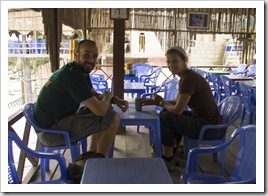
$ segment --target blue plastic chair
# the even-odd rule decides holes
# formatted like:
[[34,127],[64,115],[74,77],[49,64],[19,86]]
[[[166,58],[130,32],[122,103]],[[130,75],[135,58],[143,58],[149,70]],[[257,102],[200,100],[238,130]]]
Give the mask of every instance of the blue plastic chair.
[[93,86],[96,91],[96,92],[101,93],[103,93],[105,91],[109,91],[108,83],[105,79],[105,78],[104,74],[89,74],[91,81],[91,82]]
[[243,75],[245,73],[247,65],[245,64],[241,64],[237,66],[236,70],[233,71],[233,74],[238,75]]
[[179,79],[175,77],[174,78],[164,81],[161,85],[153,87],[151,92],[147,93],[144,93],[140,96],[143,98],[147,97],[148,98],[152,98],[153,94],[155,93],[159,93],[163,92],[164,96],[164,100],[175,100],[178,93],[179,83]]
[[30,50],[30,54],[36,54],[37,50],[36,46],[35,45],[35,39],[31,40],[30,39],[30,43],[29,46],[30,44],[29,50],[30,48],[29,52]]
[[144,82],[144,86],[146,87],[146,93],[152,92],[151,91],[151,89],[156,86],[156,83],[160,74],[162,70],[162,67],[157,67],[151,74],[147,75],[141,75],[140,78],[140,82]]
[[241,82],[237,82],[237,85],[238,91],[242,100],[243,104],[243,112],[242,114],[240,126],[243,126],[245,117],[245,113],[246,114],[250,117],[249,118],[248,124],[253,124],[255,120],[256,114],[256,100],[254,105],[253,99],[254,100],[251,89],[246,85]]
[[207,79],[207,73],[204,71],[200,69],[196,69],[194,70],[204,78]]
[[153,67],[151,65],[147,64],[134,64],[132,67],[133,70],[134,68],[137,77],[138,77],[140,82],[144,82],[144,81],[140,79],[140,76],[144,75],[148,75],[152,73],[153,71]]
[[220,76],[214,73],[210,73],[210,78],[213,84],[214,94],[215,100],[217,104],[221,102],[225,97],[225,93],[223,88],[223,84],[222,84]]
[[235,90],[233,83],[233,81],[229,78],[223,75],[221,76],[220,76],[223,87],[224,88],[225,96],[226,97],[233,95],[235,95],[234,88]]
[[247,68],[245,72],[247,74],[244,74],[248,77],[255,77],[256,75],[256,65],[254,64],[252,65],[251,65]]
[[[187,157],[188,153],[191,148],[201,146],[199,145],[204,144],[214,146],[221,144],[225,142],[226,133],[229,126],[233,124],[241,115],[242,109],[242,104],[241,99],[237,96],[233,95],[226,98],[219,104],[218,108],[219,112],[222,117],[222,123],[217,125],[204,125],[200,131],[199,138],[197,139],[193,139],[186,136],[184,136],[184,149],[185,157]],[[217,139],[211,140],[205,139],[205,134],[209,129],[220,130],[221,130],[221,136]],[[225,152],[223,149],[221,152],[222,172],[224,176],[225,170]],[[217,162],[217,153],[213,153],[213,160]]]
[[8,131],[8,184],[20,184],[22,183],[19,177],[16,169],[16,165],[14,161],[13,147],[13,143],[16,143],[19,148],[23,151],[29,156],[38,158],[39,159],[53,159],[57,161],[59,165],[60,173],[61,174],[59,179],[55,180],[37,182],[33,182],[33,183],[38,184],[58,184],[73,183],[72,181],[67,179],[68,177],[66,166],[66,162],[64,156],[60,154],[38,152],[31,149],[26,146],[15,132],[11,131]]
[[256,88],[251,88],[250,91],[251,89],[252,101],[252,105],[255,105],[256,107]]
[[[217,146],[211,147],[198,147],[191,149],[188,155],[187,164],[185,173],[181,175],[180,180],[182,184],[240,184],[256,184],[256,125],[248,125],[243,127],[238,128],[231,134],[230,138],[223,143]],[[230,177],[226,178],[224,176],[211,174],[204,174],[196,171],[195,163],[197,159],[198,155],[202,154],[211,153],[216,153],[222,151],[224,151],[233,143],[237,136],[239,136],[239,142],[236,160],[232,173]]]
[[[161,84],[156,91],[149,93],[145,93],[141,95],[142,98],[149,97],[147,98],[151,98],[154,93],[159,93],[163,92],[164,94],[163,99],[166,100],[175,100],[178,94],[179,90],[179,79],[175,77],[173,79],[169,80],[166,81]],[[150,145],[154,144],[153,143],[153,133],[150,128],[149,130],[150,140]],[[139,126],[137,126],[137,133],[139,133]],[[156,107],[156,109],[163,109],[160,107]]]
[[[62,130],[58,130],[48,129],[42,128],[37,125],[36,124],[34,118],[34,104],[32,103],[27,103],[24,108],[23,113],[27,121],[34,129],[42,132],[46,132],[50,133],[59,134],[63,135],[64,138],[66,143],[62,146],[51,146],[49,147],[45,146],[38,140],[40,144],[40,152],[45,152],[45,153],[49,152],[58,151],[59,154],[61,150],[66,149],[70,149],[71,159],[72,157],[72,162],[75,162],[77,158],[80,154],[80,146],[82,146],[82,153],[86,152],[87,150],[87,138],[83,139],[82,140],[75,143],[71,143],[70,137],[68,131]],[[49,159],[43,159],[42,157],[40,166],[41,172],[41,181],[45,181],[46,176],[44,172],[49,171]]]

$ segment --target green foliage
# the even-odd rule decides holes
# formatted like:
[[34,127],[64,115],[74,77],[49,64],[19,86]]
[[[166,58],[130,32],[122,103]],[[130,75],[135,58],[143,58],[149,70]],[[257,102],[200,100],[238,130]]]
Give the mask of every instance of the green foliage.
[[15,68],[17,64],[17,61],[15,60],[11,60],[13,61],[8,61],[8,69]]
[[36,59],[32,59],[30,62],[32,73],[36,73],[37,72],[39,67],[43,65],[45,62],[42,60]]
[[111,43],[107,43],[107,48],[106,52],[109,54],[112,54],[113,52],[113,44]]

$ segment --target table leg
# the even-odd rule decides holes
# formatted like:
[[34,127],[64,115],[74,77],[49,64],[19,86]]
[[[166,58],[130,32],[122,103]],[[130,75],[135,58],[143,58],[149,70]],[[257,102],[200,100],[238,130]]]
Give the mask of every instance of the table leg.
[[149,125],[152,127],[153,131],[153,137],[155,145],[155,157],[163,158],[162,157],[161,141],[161,135],[160,124],[159,119],[156,124],[155,120],[154,123],[151,124],[153,125]]

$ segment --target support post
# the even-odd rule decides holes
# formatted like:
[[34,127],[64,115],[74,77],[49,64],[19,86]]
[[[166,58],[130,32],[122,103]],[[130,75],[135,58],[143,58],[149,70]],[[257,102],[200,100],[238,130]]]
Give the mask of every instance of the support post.
[[114,95],[120,97],[120,98],[124,98],[124,51],[125,31],[125,20],[119,19],[115,19],[114,22],[114,32],[113,51],[113,74],[112,91]]

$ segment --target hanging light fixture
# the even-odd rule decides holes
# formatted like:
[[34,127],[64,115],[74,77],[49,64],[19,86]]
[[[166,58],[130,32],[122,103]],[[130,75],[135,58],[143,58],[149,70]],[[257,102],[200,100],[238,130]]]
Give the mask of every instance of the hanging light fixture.
[[145,34],[144,33],[140,33],[139,38],[139,52],[145,52]]

